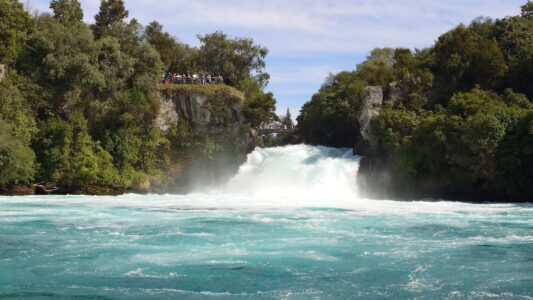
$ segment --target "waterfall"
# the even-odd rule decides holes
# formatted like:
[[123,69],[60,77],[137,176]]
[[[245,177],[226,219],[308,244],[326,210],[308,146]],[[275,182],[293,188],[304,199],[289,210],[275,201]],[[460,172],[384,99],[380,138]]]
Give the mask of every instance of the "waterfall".
[[247,160],[239,169],[237,173],[220,192],[263,197],[269,197],[317,199],[342,199],[353,198],[357,196],[357,172],[359,165],[359,158],[352,155],[351,149],[340,149],[317,146],[299,145],[263,149],[258,148],[248,155]]

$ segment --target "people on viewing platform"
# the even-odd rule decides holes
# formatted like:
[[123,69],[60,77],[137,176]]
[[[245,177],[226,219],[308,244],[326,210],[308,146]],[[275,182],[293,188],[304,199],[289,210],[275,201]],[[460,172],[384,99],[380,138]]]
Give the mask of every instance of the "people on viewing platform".
[[163,83],[166,84],[219,84],[224,83],[223,77],[221,75],[201,74],[194,73],[191,75],[187,73],[187,74],[168,73],[163,76]]

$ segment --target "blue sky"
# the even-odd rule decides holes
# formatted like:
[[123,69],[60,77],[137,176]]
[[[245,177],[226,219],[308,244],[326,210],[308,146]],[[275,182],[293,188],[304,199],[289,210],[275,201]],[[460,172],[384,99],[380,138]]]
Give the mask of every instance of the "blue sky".
[[[430,46],[439,35],[461,23],[468,23],[479,15],[497,18],[519,14],[520,8],[527,0],[353,0],[165,0],[124,0],[131,17],[135,17],[144,25],[155,19],[164,26],[164,30],[174,35],[178,40],[198,46],[196,35],[221,30],[232,36],[252,37],[255,42],[271,49],[267,60],[267,70],[271,75],[271,81],[267,89],[273,92],[278,101],[278,113],[283,114],[287,108],[291,109],[293,116],[297,115],[300,108],[318,89],[328,74],[344,70],[352,70],[374,47],[396,47],[419,48]],[[80,0],[85,14],[85,20],[91,23],[101,0]],[[49,0],[29,0],[30,7],[42,12],[49,10]]]

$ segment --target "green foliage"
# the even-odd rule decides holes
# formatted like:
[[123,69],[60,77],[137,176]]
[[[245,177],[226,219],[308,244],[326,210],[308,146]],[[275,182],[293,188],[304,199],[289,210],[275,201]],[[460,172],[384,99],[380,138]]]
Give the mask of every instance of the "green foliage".
[[176,60],[177,56],[176,47],[176,40],[167,33],[162,31],[163,27],[162,25],[155,21],[153,21],[145,28],[144,32],[145,40],[149,43],[157,50],[164,65],[168,67],[172,63]]
[[86,120],[79,114],[75,114],[67,121],[55,118],[51,118],[45,121],[39,122],[39,132],[35,138],[34,147],[37,151],[38,160],[42,167],[40,177],[45,181],[58,184],[69,187],[75,187],[80,188],[92,185],[105,185],[109,186],[117,184],[119,181],[118,171],[114,168],[111,155],[104,150],[98,142],[93,141],[88,132]]
[[499,172],[497,182],[499,189],[509,194],[518,197],[533,197],[533,174],[531,171],[533,167],[533,112],[529,112],[518,118],[516,125],[511,127],[500,144],[497,150],[497,168]]
[[27,142],[26,142],[14,133],[14,127],[6,121],[0,118],[0,190],[13,184],[27,183],[34,179],[36,166],[35,163],[35,154]]
[[527,97],[523,94],[515,93],[510,89],[506,89],[503,94],[502,96],[502,100],[509,106],[513,106],[526,109],[532,107],[530,102]]
[[289,108],[287,108],[287,111],[285,115],[281,117],[280,116],[280,121],[283,126],[285,126],[285,128],[290,129],[294,128],[294,124],[292,118],[292,116],[290,112]]
[[382,155],[396,155],[400,150],[400,146],[405,143],[408,142],[414,130],[420,121],[415,112],[404,110],[395,110],[388,108],[390,109],[385,109],[375,118],[371,121],[372,133],[372,138],[375,144],[376,150]]
[[167,137],[170,143],[172,149],[185,149],[189,148],[193,145],[194,139],[194,135],[192,129],[189,124],[189,123],[182,119],[180,119],[177,124],[176,128],[171,128]]
[[220,32],[216,32],[198,37],[201,43],[199,54],[201,68],[205,71],[212,74],[224,76],[224,82],[235,87],[241,80],[251,79],[255,81],[261,86],[265,86],[270,78],[269,74],[264,71],[265,65],[264,59],[268,53],[268,49],[259,45],[255,45],[252,39],[242,38],[230,38],[225,33]]
[[515,17],[509,17],[495,22],[494,29],[494,35],[501,47],[505,55],[509,70],[505,82],[505,86],[525,94],[529,99],[533,98],[533,85],[531,85],[531,79],[533,75],[533,18]]
[[[369,156],[387,167],[397,190],[416,190],[425,195],[508,196],[531,199],[533,195],[532,157],[533,137],[532,106],[533,92],[533,19],[531,15],[533,4],[529,2],[522,7],[522,15],[497,20],[478,18],[468,26],[461,25],[440,36],[433,47],[414,51],[407,49],[376,49],[352,72],[343,72],[329,77],[319,91],[302,108],[297,120],[299,132],[306,142],[336,146],[355,146],[358,151],[370,144]],[[369,141],[361,141],[357,116],[361,109],[361,91],[368,86],[379,86],[384,92],[384,103],[379,115],[371,120]]]
[[277,115],[275,114],[276,106],[276,101],[272,93],[262,93],[253,97],[245,102],[242,112],[248,123],[254,128],[259,128],[261,124],[269,123],[277,119]]
[[31,138],[35,131],[35,122],[28,107],[17,88],[13,79],[17,79],[15,73],[0,82],[0,190],[12,184],[26,183],[32,180],[36,172],[35,154],[30,146]]
[[361,102],[361,95],[364,88],[364,81],[359,78],[357,72],[342,72],[338,74],[330,76],[322,87],[319,92],[313,95],[312,99],[303,106],[297,119],[299,132],[306,143],[319,144],[344,147],[353,145],[355,143],[359,129],[358,115],[360,110]]
[[34,25],[32,20],[28,14],[24,9],[23,5],[17,0],[0,0],[0,64],[9,63],[16,58],[20,50],[29,36],[34,31]]
[[438,95],[437,99],[437,103],[446,104],[446,100],[456,91],[468,91],[476,85],[480,85],[483,89],[491,89],[498,88],[505,74],[507,69],[503,53],[495,39],[491,38],[478,37],[470,30],[461,24],[453,30],[440,36],[433,49],[435,61],[431,68],[435,76],[435,88]]
[[87,25],[80,22],[67,25],[63,24],[52,18],[44,16],[37,20],[38,31],[29,39],[18,63],[19,72],[29,79],[30,83],[26,93],[29,101],[41,116],[47,116],[67,113],[79,104],[80,99],[91,96],[94,90],[101,89],[105,84],[105,79],[98,70],[98,48]]
[[206,136],[201,142],[199,147],[200,149],[200,153],[206,158],[210,160],[213,160],[216,154],[220,151],[220,147],[213,137],[209,136]]
[[358,76],[370,85],[376,86],[380,86],[384,89],[388,87],[388,84],[394,80],[394,76],[393,67],[395,50],[390,48],[383,48],[385,49],[375,48],[363,63],[357,66],[357,70],[356,72]]
[[[418,115],[412,111],[386,109],[372,121],[372,139],[375,151],[385,158],[392,158],[393,163],[403,176],[410,178],[422,189],[433,191],[476,193],[507,193],[507,188],[502,184],[503,174],[508,167],[501,160],[513,162],[522,159],[520,151],[509,142],[509,134],[518,127],[519,120],[524,113],[524,95],[516,94],[509,90],[502,96],[476,88],[467,93],[457,93],[450,101],[449,109],[437,112]],[[506,157],[497,153],[507,152]]]
[[449,105],[449,110],[452,114],[467,117],[479,113],[493,113],[506,108],[505,103],[501,101],[500,97],[495,93],[482,90],[478,88],[474,88],[471,92],[465,93],[458,93],[451,98]]
[[[162,183],[166,172],[187,156],[194,146],[198,146],[198,152],[211,159],[226,147],[222,137],[212,137],[200,141],[186,120],[181,120],[164,135],[154,125],[154,121],[160,111],[160,91],[201,92],[213,98],[204,108],[211,112],[212,123],[222,125],[241,120],[233,108],[241,108],[246,100],[243,93],[227,85],[205,86],[197,85],[161,86],[161,78],[165,70],[173,72],[217,72],[225,77],[228,84],[245,86],[249,101],[248,110],[250,118],[265,123],[274,116],[275,100],[272,95],[262,92],[269,75],[263,72],[267,49],[254,44],[251,39],[231,38],[220,32],[200,37],[202,44],[200,49],[183,44],[164,31],[159,23],[153,22],[144,28],[134,19],[125,23],[128,13],[122,0],[102,0],[94,25],[85,25],[79,0],[52,0],[50,6],[54,15],[44,14],[31,18],[24,10],[20,2],[13,0],[0,0],[0,63],[15,66],[0,83],[0,189],[36,180],[58,185],[70,192],[86,191],[97,186],[148,191],[153,184]],[[221,56],[211,61],[201,61],[201,52]]]
[[98,13],[95,17],[95,24],[93,25],[93,29],[95,36],[99,38],[106,34],[108,29],[116,22],[121,22],[128,17],[129,13],[125,8],[123,0],[101,0],[100,8]]
[[59,22],[64,23],[68,23],[79,22],[83,20],[83,12],[80,4],[78,0],[52,0],[50,6],[54,13],[54,18],[56,18]]
[[163,26],[154,20],[144,30],[143,38],[157,50],[164,65],[167,70],[173,73],[177,73],[182,74],[201,71],[200,68],[198,49],[189,46],[179,42],[167,32],[163,32]]
[[533,18],[533,3],[530,1],[528,1],[525,5],[521,6],[521,12],[523,17],[526,18]]

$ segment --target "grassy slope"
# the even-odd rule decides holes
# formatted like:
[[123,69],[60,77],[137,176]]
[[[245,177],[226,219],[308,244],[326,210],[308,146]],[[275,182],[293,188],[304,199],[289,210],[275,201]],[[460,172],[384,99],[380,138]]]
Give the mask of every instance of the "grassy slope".
[[223,84],[213,85],[187,84],[171,84],[167,85],[161,84],[160,87],[162,91],[174,92],[193,93],[200,93],[205,94],[209,96],[216,94],[222,94],[241,99],[244,103],[244,94],[240,91],[232,87]]

